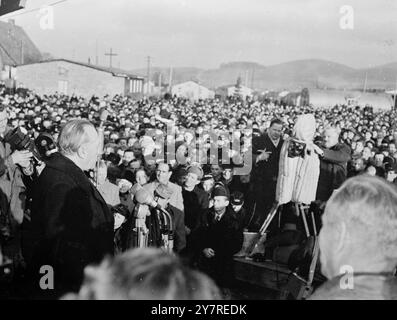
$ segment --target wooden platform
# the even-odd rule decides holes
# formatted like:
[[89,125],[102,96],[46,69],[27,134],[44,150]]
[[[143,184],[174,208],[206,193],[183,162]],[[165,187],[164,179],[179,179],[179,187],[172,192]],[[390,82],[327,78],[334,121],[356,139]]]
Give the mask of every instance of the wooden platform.
[[234,258],[234,264],[235,276],[237,280],[244,282],[249,283],[253,285],[263,287],[269,289],[280,291],[284,290],[287,284],[288,278],[291,272],[285,265],[281,265],[271,261],[261,262],[255,262],[249,259],[243,258]]

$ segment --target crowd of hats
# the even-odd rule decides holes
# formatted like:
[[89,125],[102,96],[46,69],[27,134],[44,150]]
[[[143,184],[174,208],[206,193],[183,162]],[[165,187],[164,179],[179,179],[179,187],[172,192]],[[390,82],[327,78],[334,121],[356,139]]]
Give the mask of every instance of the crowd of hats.
[[[376,154],[384,153],[385,166],[395,168],[396,164],[395,153],[389,151],[389,146],[394,144],[397,118],[394,111],[382,111],[376,112],[369,106],[364,108],[360,107],[339,105],[315,110],[309,106],[305,107],[287,106],[280,107],[271,103],[250,99],[243,100],[238,98],[201,100],[193,102],[186,99],[168,96],[161,98],[146,98],[137,100],[121,95],[85,98],[73,95],[69,96],[61,94],[39,95],[26,89],[18,89],[12,94],[7,94],[5,87],[0,84],[0,104],[7,109],[10,127],[22,126],[35,138],[42,132],[50,133],[56,139],[63,124],[73,118],[87,118],[95,124],[104,126],[105,144],[111,144],[122,151],[137,144],[148,153],[159,148],[156,137],[162,136],[178,147],[184,145],[188,147],[195,143],[221,144],[221,140],[213,141],[209,133],[206,137],[202,132],[229,132],[233,139],[240,139],[241,144],[264,132],[274,118],[280,118],[284,124],[284,136],[292,135],[295,120],[298,115],[306,113],[314,113],[317,122],[316,141],[320,142],[321,135],[327,126],[334,126],[340,129],[342,140],[352,148],[354,158],[361,157],[362,150],[355,152],[357,143],[362,140],[366,148],[370,148],[371,158],[365,160],[367,164],[374,159]],[[105,109],[110,113],[104,122],[100,117],[100,112]],[[168,123],[173,123],[171,138],[166,130]],[[242,134],[242,129],[252,129],[252,136]],[[195,141],[195,137],[201,134],[206,140]]]

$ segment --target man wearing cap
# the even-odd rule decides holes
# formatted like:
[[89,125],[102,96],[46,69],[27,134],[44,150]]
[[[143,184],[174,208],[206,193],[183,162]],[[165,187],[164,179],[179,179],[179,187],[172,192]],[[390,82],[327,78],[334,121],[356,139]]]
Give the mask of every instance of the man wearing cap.
[[199,236],[197,242],[197,248],[200,254],[199,268],[207,273],[217,282],[220,287],[226,288],[232,286],[233,276],[233,255],[241,249],[243,241],[243,232],[239,227],[237,218],[233,210],[229,205],[230,196],[229,191],[219,184],[214,190],[213,196],[214,204],[212,208],[208,211],[206,224],[199,228],[198,232]]
[[245,208],[243,207],[244,205],[244,195],[241,191],[236,191],[231,193],[231,205],[236,216],[238,221],[239,228],[243,230],[246,228],[248,222],[247,219],[247,212]]
[[149,232],[149,245],[159,247],[163,246],[161,230],[164,228],[163,219],[159,219],[164,212],[162,209],[169,213],[172,217],[173,235],[173,252],[180,253],[186,246],[186,235],[184,221],[184,215],[183,211],[177,209],[170,204],[170,200],[173,194],[173,190],[168,186],[163,184],[159,184],[154,191],[154,199],[158,206],[158,207],[151,209],[151,214],[147,221]]

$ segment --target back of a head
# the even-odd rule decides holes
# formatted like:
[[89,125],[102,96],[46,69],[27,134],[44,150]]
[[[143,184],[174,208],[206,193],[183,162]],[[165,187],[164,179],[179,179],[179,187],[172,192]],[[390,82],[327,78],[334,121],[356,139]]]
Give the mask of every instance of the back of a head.
[[59,136],[58,142],[58,146],[61,153],[65,155],[68,155],[76,153],[80,146],[85,143],[89,141],[89,137],[87,133],[87,128],[90,127],[96,130],[92,123],[87,120],[81,119],[75,119],[77,120],[72,120],[67,123],[63,126]]
[[77,299],[104,300],[207,300],[220,299],[219,291],[213,281],[205,275],[197,271],[192,270],[182,264],[178,258],[159,249],[149,248],[144,248],[140,249],[133,249],[115,257],[112,261],[106,260],[98,267],[87,267],[86,272],[85,280]]
[[[367,175],[360,175],[346,181],[332,196],[328,202],[323,217],[323,227],[320,233],[320,242],[321,260],[325,269],[326,261],[337,261],[338,257],[329,255],[339,255],[353,259],[367,257],[368,261],[377,259],[391,266],[397,266],[397,191],[394,186],[380,178]],[[345,234],[343,243],[338,245],[338,240],[341,233]]]

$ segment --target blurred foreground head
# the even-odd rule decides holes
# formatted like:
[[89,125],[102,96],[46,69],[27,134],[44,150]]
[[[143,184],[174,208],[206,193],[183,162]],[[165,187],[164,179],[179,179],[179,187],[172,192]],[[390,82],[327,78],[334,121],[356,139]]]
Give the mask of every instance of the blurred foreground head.
[[192,270],[184,265],[178,258],[159,249],[149,248],[131,250],[117,256],[112,260],[105,260],[98,267],[90,266],[85,269],[85,277],[84,282],[78,294],[69,294],[63,297],[63,299],[91,300],[207,300],[220,299],[219,290],[211,279],[205,275],[197,271]]
[[346,181],[332,196],[328,202],[323,217],[323,227],[320,233],[320,246],[322,271],[327,278],[332,278],[342,273],[341,268],[348,266],[353,268],[354,272],[387,273],[392,273],[397,264],[397,192],[394,186],[379,178],[366,175],[360,175]]

